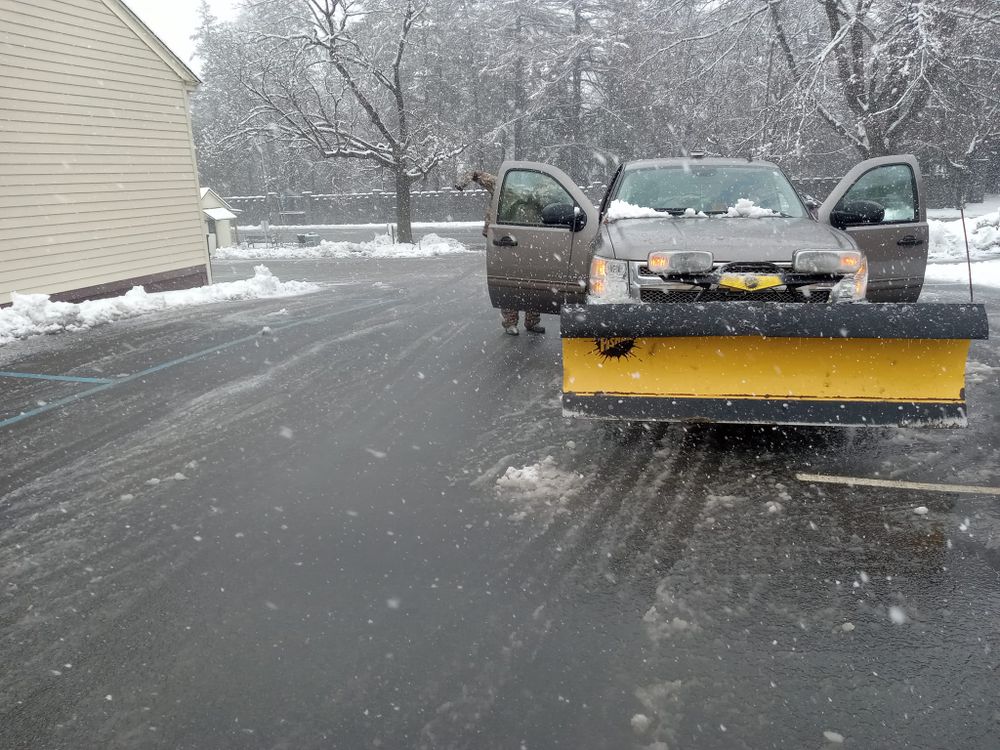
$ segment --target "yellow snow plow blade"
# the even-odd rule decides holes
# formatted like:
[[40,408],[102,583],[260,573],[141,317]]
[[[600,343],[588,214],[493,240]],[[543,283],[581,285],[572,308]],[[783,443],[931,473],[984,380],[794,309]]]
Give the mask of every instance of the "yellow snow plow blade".
[[910,304],[783,304],[722,302],[701,304],[597,305],[564,308],[562,315],[563,361],[563,407],[568,415],[603,419],[811,425],[883,425],[960,427],[966,425],[965,367],[970,341],[988,337],[985,309],[980,305]]

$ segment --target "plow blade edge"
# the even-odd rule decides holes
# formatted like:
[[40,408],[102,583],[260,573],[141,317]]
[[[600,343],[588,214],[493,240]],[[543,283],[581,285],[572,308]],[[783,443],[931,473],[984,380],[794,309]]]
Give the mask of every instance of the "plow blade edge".
[[988,338],[988,322],[982,304],[791,304],[719,302],[648,305],[592,305],[564,307],[561,316],[563,356],[563,405],[566,415],[603,419],[647,421],[819,425],[880,425],[966,427],[965,366],[971,340]]

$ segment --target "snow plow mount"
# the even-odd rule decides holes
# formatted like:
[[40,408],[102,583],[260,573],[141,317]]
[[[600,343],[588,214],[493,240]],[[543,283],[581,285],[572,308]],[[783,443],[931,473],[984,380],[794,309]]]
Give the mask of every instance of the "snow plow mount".
[[561,315],[563,358],[563,409],[566,416],[612,420],[837,426],[874,425],[966,427],[965,366],[971,340],[989,338],[985,306],[976,304],[794,304],[718,302],[647,305],[631,304],[564,306]]

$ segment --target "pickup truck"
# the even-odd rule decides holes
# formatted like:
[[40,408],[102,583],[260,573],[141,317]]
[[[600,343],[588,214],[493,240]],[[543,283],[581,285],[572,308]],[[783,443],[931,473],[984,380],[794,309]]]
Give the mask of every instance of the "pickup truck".
[[915,157],[903,155],[866,160],[851,170],[821,205],[808,205],[779,167],[766,161],[691,157],[634,161],[623,164],[614,175],[599,206],[595,206],[568,175],[550,165],[532,162],[506,162],[501,166],[487,229],[487,286],[494,307],[558,313],[563,304],[612,302],[659,303],[750,300],[782,303],[915,302],[921,292],[928,248],[928,229],[921,174]]
[[927,258],[928,232],[920,171],[915,158],[903,155],[867,160],[850,171],[822,204],[808,205],[777,165],[761,161],[695,157],[628,162],[618,169],[598,207],[559,169],[540,163],[512,162],[502,164],[487,231],[487,279],[491,300],[496,307],[561,314],[564,415],[601,420],[855,426],[893,425],[954,427],[967,425],[964,376],[970,341],[988,337],[988,323],[983,305],[918,303]]

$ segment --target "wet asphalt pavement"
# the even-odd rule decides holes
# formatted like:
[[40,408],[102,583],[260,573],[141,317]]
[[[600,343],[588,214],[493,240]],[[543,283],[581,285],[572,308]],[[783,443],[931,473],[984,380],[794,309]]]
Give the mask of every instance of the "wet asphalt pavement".
[[[78,393],[76,400],[0,429],[0,748],[498,748],[997,748],[1000,743],[1000,505],[998,497],[812,485],[795,480],[797,472],[998,486],[1000,482],[1000,345],[974,342],[968,390],[972,425],[967,431],[665,427],[625,435],[561,416],[558,323],[549,316],[545,336],[505,337],[486,302],[479,255],[455,260],[271,262],[277,276],[327,282],[315,295],[177,310],[74,334],[34,339],[0,349],[0,369],[112,380],[159,367],[141,378],[109,384],[0,379],[0,420]],[[535,466],[541,485],[500,479],[509,467]],[[216,280],[248,276],[252,263],[217,263]]]

